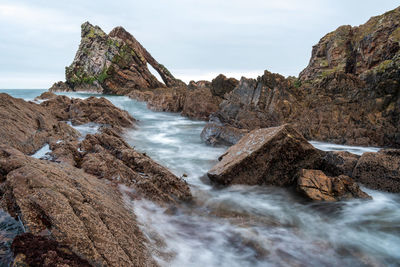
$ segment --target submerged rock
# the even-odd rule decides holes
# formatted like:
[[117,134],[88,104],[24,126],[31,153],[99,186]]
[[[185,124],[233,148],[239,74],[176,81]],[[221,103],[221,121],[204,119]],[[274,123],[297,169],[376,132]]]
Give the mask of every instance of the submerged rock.
[[400,149],[384,149],[376,153],[370,152],[364,153],[358,161],[353,172],[353,177],[359,182],[373,189],[382,190],[390,192],[399,193],[400,191]]
[[322,171],[318,170],[303,169],[299,171],[297,179],[297,190],[307,197],[312,200],[325,201],[337,201],[345,199],[360,198],[371,198],[369,195],[362,191],[354,180],[347,176],[343,175],[335,177],[330,177],[325,175]]
[[234,127],[222,125],[215,123],[207,123],[202,131],[200,136],[202,140],[208,144],[215,145],[226,145],[230,146],[236,144],[244,136],[250,131],[246,129],[239,129]]
[[31,154],[50,142],[60,140],[71,140],[75,139],[79,136],[78,132],[64,122],[60,122],[55,118],[51,112],[42,106],[35,103],[25,101],[21,99],[14,98],[1,92],[0,97],[0,144],[5,144],[13,147],[27,154]]
[[320,164],[321,156],[321,152],[308,143],[298,132],[288,125],[282,125],[284,126],[253,130],[246,135],[235,145],[229,148],[225,154],[221,156],[221,161],[214,166],[208,173],[209,178],[214,182],[225,185],[229,184],[268,185],[287,186],[295,183],[295,175],[299,169],[306,168],[312,168]]
[[0,145],[0,172],[5,176],[6,180],[1,186],[1,206],[15,218],[20,218],[26,230],[35,235],[39,235],[44,232],[48,233],[50,239],[68,247],[71,251],[96,266],[151,266],[156,265],[145,245],[145,239],[138,226],[134,214],[126,206],[117,188],[111,185],[104,180],[86,173],[84,171],[66,164],[59,164],[26,156],[15,149]]

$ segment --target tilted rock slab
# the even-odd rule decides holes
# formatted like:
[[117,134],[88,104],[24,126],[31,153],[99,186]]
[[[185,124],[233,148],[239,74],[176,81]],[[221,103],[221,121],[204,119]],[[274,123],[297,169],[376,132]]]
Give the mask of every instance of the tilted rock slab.
[[253,130],[242,138],[237,144],[229,148],[225,154],[221,156],[221,161],[214,166],[208,173],[209,178],[216,183],[227,185],[227,184],[270,185],[285,186],[292,185],[295,181],[295,174],[301,168],[311,168],[320,164],[321,152],[308,143],[298,132],[288,125],[283,126]]

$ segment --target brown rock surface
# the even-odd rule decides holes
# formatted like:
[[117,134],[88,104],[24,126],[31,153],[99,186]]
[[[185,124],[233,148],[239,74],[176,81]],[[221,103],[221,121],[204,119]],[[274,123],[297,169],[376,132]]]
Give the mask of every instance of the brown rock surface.
[[325,175],[322,171],[318,170],[303,169],[299,171],[297,182],[297,190],[303,194],[307,197],[313,200],[326,201],[338,201],[343,199],[360,198],[370,198],[370,196],[361,190],[357,184],[350,177],[343,175],[336,177],[329,177]]
[[220,97],[213,95],[209,88],[199,88],[201,89],[189,90],[187,91],[182,111],[182,115],[187,117],[192,118],[203,120],[208,120],[211,114],[215,113],[218,109],[219,105],[222,100]]
[[222,125],[215,123],[207,123],[202,131],[200,136],[202,140],[208,144],[215,145],[228,145],[228,146],[236,144],[238,141],[250,131],[246,129],[239,129],[234,127]]
[[80,146],[82,150],[82,158],[79,163],[80,167],[86,172],[94,175],[98,177],[124,184],[136,190],[137,194],[157,202],[162,205],[169,203],[177,203],[180,201],[186,201],[191,199],[191,195],[189,187],[185,181],[177,177],[164,167],[158,164],[146,155],[135,151],[114,131],[110,129],[104,129],[102,133],[87,136]]
[[152,259],[144,244],[145,240],[137,225],[135,217],[131,210],[127,209],[119,191],[105,181],[88,174],[81,170],[66,164],[59,164],[26,156],[14,149],[1,145],[0,150],[0,163],[1,173],[6,177],[6,181],[1,185],[1,206],[15,218],[19,217],[27,230],[35,235],[45,232],[49,233],[51,238],[60,243],[67,246],[73,252],[97,266],[149,266],[156,265]]
[[131,127],[134,125],[135,119],[127,112],[116,107],[108,100],[103,97],[98,98],[96,97],[90,97],[86,99],[71,99],[65,96],[58,96],[47,101],[41,103],[41,106],[46,108],[60,120],[70,120],[73,125],[79,125],[91,122],[112,126],[120,130],[123,128]]
[[59,140],[73,140],[79,136],[78,132],[63,122],[58,122],[56,118],[45,108],[37,104],[12,97],[2,93],[0,96],[0,144],[5,144],[13,147],[27,154],[31,154],[33,153],[47,143]]
[[344,175],[352,177],[353,175],[353,171],[360,157],[361,156],[357,155],[344,151],[330,151],[326,152],[322,159],[321,169],[323,169],[325,173],[334,176]]
[[214,166],[208,173],[209,178],[214,182],[226,185],[229,184],[237,184],[260,185],[265,184],[269,185],[286,186],[293,184],[295,175],[299,169],[306,168],[311,168],[320,165],[321,152],[315,148],[310,144],[295,130],[291,126],[283,125],[284,126],[253,130],[246,135],[235,145],[229,148],[225,154],[221,156],[221,161]]
[[82,259],[76,254],[71,251],[68,247],[46,237],[42,236],[35,236],[29,232],[16,237],[12,244],[12,250],[15,256],[16,255],[13,266],[44,266],[48,267],[55,266],[63,266],[80,267],[78,266],[88,267],[93,266],[86,260]]
[[51,99],[57,97],[57,95],[49,91],[47,91],[43,93],[39,96],[34,99],[36,100],[44,100]]
[[353,172],[353,178],[359,182],[369,187],[374,189],[387,191],[396,193],[400,193],[400,149],[384,149],[376,153],[370,152],[364,153],[358,161]]
[[222,74],[221,74],[212,80],[211,85],[211,91],[213,95],[223,98],[225,94],[230,92],[238,85],[239,81],[234,78],[228,78]]

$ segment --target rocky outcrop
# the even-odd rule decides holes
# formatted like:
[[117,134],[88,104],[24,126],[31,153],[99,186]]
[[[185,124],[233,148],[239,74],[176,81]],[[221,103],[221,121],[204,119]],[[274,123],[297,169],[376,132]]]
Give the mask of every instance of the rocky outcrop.
[[298,79],[291,77],[287,78],[267,71],[257,79],[242,78],[238,85],[229,93],[225,95],[225,99],[221,104],[218,112],[214,114],[222,123],[238,128],[253,129],[278,126],[289,122],[307,139],[354,145],[390,147],[400,147],[400,44],[400,7],[380,16],[371,18],[366,24],[357,27],[343,26],[323,37],[317,45],[313,47],[312,55],[309,65],[300,74]]
[[116,107],[108,100],[103,97],[98,98],[96,97],[91,97],[84,99],[69,98],[66,96],[58,96],[56,97],[41,103],[40,105],[50,111],[58,120],[69,121],[74,125],[79,125],[91,122],[111,126],[120,131],[124,128],[133,127],[136,120],[127,112]]
[[81,258],[66,246],[59,243],[44,236],[36,236],[30,233],[26,233],[16,237],[12,244],[12,250],[15,256],[13,266],[63,266],[80,267],[78,266],[88,267],[92,266],[88,261]]
[[397,193],[400,192],[400,149],[385,149],[376,153],[368,152],[363,154],[357,163],[353,172],[353,177],[359,182],[371,188],[381,190]]
[[323,201],[337,201],[345,199],[360,198],[370,198],[370,196],[361,190],[355,181],[353,181],[350,177],[343,175],[336,177],[329,177],[325,175],[321,170],[315,170],[303,169],[299,171],[297,179],[297,190],[307,197],[312,200]]
[[[69,87],[71,91],[94,91],[109,94],[127,94],[133,89],[151,89],[163,87],[167,87],[186,86],[183,82],[174,78],[167,68],[157,62],[143,46],[129,33],[123,27],[115,27],[108,35],[98,27],[87,22],[81,25],[81,42],[73,62],[70,66],[66,68],[66,83],[57,83],[50,89],[53,91],[66,91]],[[148,64],[154,68],[159,74],[163,80],[163,84],[149,71]]]
[[[55,83],[49,88],[50,93],[51,92],[66,92],[73,91],[73,89],[66,83],[62,81],[59,81]],[[97,89],[94,91],[97,92]]]
[[46,100],[54,98],[58,97],[57,96],[57,95],[49,91],[47,91],[43,93],[39,96],[34,99],[37,100]]
[[209,87],[201,87],[188,90],[186,87],[180,87],[178,88],[160,88],[152,90],[142,91],[144,90],[135,90],[130,93],[129,97],[136,100],[147,102],[147,107],[152,110],[157,111],[179,112],[184,116],[195,119],[208,120],[211,114],[217,111],[219,105],[222,100],[221,98],[212,94]]
[[59,122],[50,111],[42,106],[35,103],[25,101],[21,99],[14,98],[6,94],[0,94],[0,144],[5,144],[13,147],[27,154],[31,154],[43,147],[46,143],[53,142],[60,140],[72,140],[78,137],[79,133],[64,122]]
[[236,144],[242,137],[246,135],[249,131],[245,129],[240,129],[215,123],[207,123],[202,131],[200,136],[202,140],[208,144],[213,145],[225,145],[230,146]]
[[239,82],[234,78],[228,78],[222,74],[221,74],[212,80],[210,88],[213,95],[223,98],[225,94],[230,92],[237,86]]
[[265,185],[287,186],[295,184],[295,176],[298,170],[304,168],[312,168],[320,165],[321,152],[308,143],[298,132],[288,125],[283,126],[254,130],[247,134],[235,145],[229,148],[225,154],[220,157],[221,160],[208,172],[208,177],[214,182],[225,185],[232,184]]
[[211,114],[215,113],[218,109],[219,105],[222,100],[220,97],[213,95],[209,88],[199,88],[201,89],[191,90],[187,91],[186,94],[184,103],[182,111],[182,115],[187,117],[192,118],[203,120],[208,120]]
[[149,266],[156,265],[145,247],[145,239],[139,229],[134,215],[124,202],[119,190],[104,179],[100,179],[68,164],[59,164],[29,157],[14,149],[1,145],[0,150],[0,171],[5,178],[5,182],[1,186],[1,206],[15,218],[20,218],[26,230],[35,235],[45,234],[60,244],[67,247],[74,253],[96,266]]

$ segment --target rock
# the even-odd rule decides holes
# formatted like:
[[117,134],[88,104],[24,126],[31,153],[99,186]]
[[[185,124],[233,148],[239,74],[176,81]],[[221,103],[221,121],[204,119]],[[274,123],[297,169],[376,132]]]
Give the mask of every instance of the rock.
[[[129,33],[123,27],[115,27],[108,35],[97,26],[93,26],[88,21],[81,25],[81,35],[82,39],[74,60],[70,66],[66,68],[66,85],[73,91],[87,91],[111,94],[127,94],[134,89],[153,89],[163,87],[167,87],[186,86],[183,82],[174,78],[167,68],[157,62],[143,46]],[[160,82],[149,70],[148,65],[152,66],[160,75],[164,83]],[[61,84],[51,88],[52,91],[65,90],[64,86]]]
[[182,115],[191,118],[202,120],[208,120],[211,114],[215,113],[218,109],[219,105],[222,100],[221,98],[212,94],[209,88],[199,88],[201,89],[189,90],[186,94],[185,99],[182,111]]
[[37,104],[31,102],[27,102],[21,99],[14,98],[6,94],[2,93],[0,96],[0,144],[5,144],[13,147],[27,154],[32,154],[49,142],[60,140],[75,140],[80,134],[66,123],[57,121],[53,114],[43,107]]
[[12,248],[14,255],[16,255],[13,266],[69,266],[73,267],[84,266],[88,267],[93,266],[88,261],[81,258],[66,246],[61,244],[56,241],[43,236],[36,236],[30,233],[26,233],[20,235],[15,238],[12,244]]
[[212,87],[211,82],[203,80],[199,81],[196,81],[198,82],[192,81],[190,81],[188,87],[189,90],[200,89],[206,88],[210,88]]
[[187,201],[191,199],[191,195],[190,190],[186,182],[172,174],[169,170],[158,164],[149,157],[134,150],[123,140],[121,136],[111,129],[104,129],[102,133],[87,136],[80,146],[82,151],[82,158],[79,164],[84,171],[98,177],[121,183],[136,190],[136,194],[157,202],[161,205],[168,203],[177,203],[180,201]]
[[39,96],[34,99],[36,100],[44,100],[51,99],[57,97],[57,95],[49,91],[47,91],[43,93]]
[[326,152],[322,159],[321,167],[324,171],[324,172],[330,174],[328,175],[334,176],[345,175],[351,177],[353,176],[353,171],[357,163],[360,156],[344,151],[330,151]]
[[247,129],[251,130],[259,128],[264,128],[277,126],[282,124],[287,117],[297,109],[298,103],[297,97],[295,90],[291,90],[291,81],[278,74],[273,74],[265,70],[265,74],[257,79],[250,79],[242,78],[234,90],[225,96],[226,99],[220,104],[220,110],[215,115],[223,123],[229,124],[234,127]]
[[383,149],[376,153],[370,152],[364,153],[358,161],[353,172],[353,178],[359,182],[373,189],[381,190],[390,192],[399,193],[400,191],[400,149]]
[[231,92],[239,83],[239,81],[234,78],[228,78],[222,74],[221,74],[216,77],[216,78],[212,80],[211,85],[211,91],[213,95],[223,98],[225,94]]
[[208,173],[209,178],[213,181],[217,183],[226,185],[231,184],[266,185],[288,186],[294,184],[294,178],[298,170],[304,168],[312,168],[320,165],[321,152],[308,143],[298,132],[288,125],[282,125],[284,126],[253,130],[246,135],[235,145],[229,148],[225,154],[221,156],[221,161],[214,166]]
[[323,201],[337,201],[345,199],[360,198],[372,198],[360,189],[356,182],[353,181],[350,177],[343,175],[336,177],[329,177],[325,175],[322,171],[318,170],[303,169],[299,171],[297,182],[297,190],[303,194],[310,199],[314,200]]
[[250,131],[246,129],[239,129],[234,127],[216,124],[217,123],[207,123],[202,131],[200,136],[202,140],[208,144],[215,145],[225,145],[230,146],[236,144],[244,136]]
[[145,245],[145,239],[138,226],[133,212],[124,201],[119,190],[102,179],[95,177],[67,164],[59,164],[26,156],[17,150],[1,145],[0,150],[0,172],[6,177],[6,181],[1,185],[1,206],[15,218],[20,218],[25,228],[34,235],[39,235],[43,232],[48,232],[50,239],[68,247],[74,253],[95,266],[152,266],[156,265]]
[[69,87],[69,85],[62,81],[61,81],[54,83],[50,89],[49,87],[49,91],[52,92],[66,92],[73,91],[71,87]]
[[65,96],[58,96],[40,104],[47,109],[60,120],[69,120],[74,125],[79,125],[91,122],[111,126],[121,131],[122,128],[134,127],[135,120],[129,113],[116,107],[108,100],[103,97],[98,98],[96,97],[90,97],[86,99],[71,99]]

